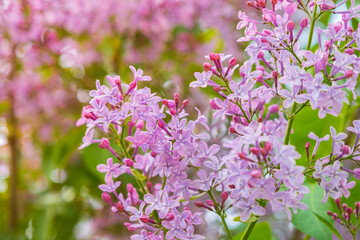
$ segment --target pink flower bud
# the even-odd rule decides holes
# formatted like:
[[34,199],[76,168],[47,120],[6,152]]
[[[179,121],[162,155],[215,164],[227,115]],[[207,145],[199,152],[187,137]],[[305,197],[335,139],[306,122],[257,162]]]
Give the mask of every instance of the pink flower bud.
[[212,200],[208,199],[207,201],[206,199],[206,202],[208,205],[212,207],[216,205],[215,204]]
[[290,20],[287,24],[287,28],[289,31],[293,31],[295,29],[295,25],[293,21]]
[[277,71],[273,71],[272,74],[273,78],[277,79],[278,77],[278,72]]
[[203,203],[199,201],[200,202],[195,202],[194,204],[195,206],[200,208],[203,207]]
[[258,59],[260,59],[264,58],[264,53],[261,51],[260,50],[257,56]]
[[237,63],[237,59],[234,57],[230,59],[229,62],[229,67],[232,67],[236,65]]
[[163,105],[167,106],[168,108],[168,100],[167,99],[163,99],[162,101]]
[[111,203],[112,203],[111,198],[111,197],[107,192],[103,192],[102,194],[102,198],[104,202]]
[[345,72],[345,76],[346,78],[350,78],[353,76],[354,72],[351,70],[349,70]]
[[226,191],[223,191],[221,194],[221,198],[223,202],[227,200],[229,195],[228,194]]
[[156,153],[153,151],[150,152],[151,156],[155,158],[157,154],[158,153]]
[[120,202],[119,202],[115,205],[116,209],[120,212],[123,212],[124,211],[124,207],[122,203]]
[[177,115],[176,114],[176,110],[172,108],[170,109],[169,110],[170,114],[173,116]]
[[[256,70],[261,70],[259,71],[265,72],[265,67],[261,65],[260,65],[256,67]],[[260,75],[261,78],[264,76]]]
[[261,176],[261,171],[257,169],[256,170],[252,170],[250,174],[252,177],[256,178],[260,178]]
[[124,163],[126,166],[131,168],[132,167],[134,163],[132,159],[126,159],[125,158]]
[[257,150],[259,149],[255,147],[251,147],[250,150],[254,155],[257,155],[259,150]]
[[308,25],[308,20],[305,16],[300,22],[300,27],[302,28],[306,28]]
[[214,99],[211,99],[209,102],[210,107],[215,110],[220,109],[221,109],[216,103]]
[[345,53],[350,54],[348,55],[353,55],[354,53],[354,49],[350,48],[349,49],[345,49],[344,52]]
[[150,193],[151,191],[152,193],[152,189],[153,185],[149,180],[146,184],[146,186]]
[[188,105],[189,101],[190,100],[187,99],[183,100],[182,107],[183,108],[184,108]]
[[270,152],[272,149],[272,144],[269,142],[265,142],[264,147],[264,149],[268,152]]
[[141,119],[137,121],[139,122],[136,123],[136,128],[140,130],[144,128],[144,120]]
[[128,126],[131,127],[135,126],[137,124],[135,122],[131,121],[129,121]]
[[128,184],[127,185],[127,190],[129,193],[133,193],[135,189],[134,188],[132,184],[130,183]]
[[204,70],[206,71],[210,71],[212,67],[213,66],[209,63],[205,62],[203,65]]
[[110,144],[108,139],[106,138],[102,138],[101,142],[99,143],[99,147],[103,149],[105,149],[109,148]]
[[173,213],[168,213],[166,216],[166,220],[169,221],[171,221],[175,219],[175,217]]
[[269,106],[268,110],[270,114],[277,113],[279,110],[279,106],[276,104],[271,105]]
[[163,129],[165,126],[164,122],[160,120],[159,120],[157,124],[159,127]]
[[134,88],[135,90],[135,88],[137,84],[135,81],[133,83],[132,81],[129,85],[129,88],[126,93],[127,96]]
[[230,127],[229,130],[230,133],[236,133],[236,131],[234,127]]
[[144,215],[140,217],[139,220],[144,223],[150,222],[149,221],[149,220],[148,216]]
[[174,96],[174,100],[176,105],[178,105],[180,100],[179,98],[179,94],[177,93],[175,93]]
[[349,154],[349,153],[351,150],[349,146],[347,145],[343,145],[341,149],[342,154],[346,154],[345,155]]

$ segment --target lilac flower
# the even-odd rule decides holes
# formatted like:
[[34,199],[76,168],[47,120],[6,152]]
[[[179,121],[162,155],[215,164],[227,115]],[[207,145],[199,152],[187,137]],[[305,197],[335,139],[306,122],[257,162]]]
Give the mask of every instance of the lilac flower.
[[99,185],[99,189],[103,191],[104,192],[109,192],[107,193],[115,192],[118,187],[119,187],[121,183],[120,181],[116,181],[115,184],[112,178],[105,178],[106,184],[103,184]]
[[340,142],[347,137],[347,134],[343,133],[341,133],[337,134],[336,129],[331,126],[330,125],[331,138],[332,138],[334,142]]
[[211,75],[212,77],[212,72],[210,71],[203,71],[202,73],[196,72],[194,75],[197,80],[191,83],[190,82],[190,87],[196,88],[194,87],[200,87],[205,88],[207,86],[208,80],[209,82]]
[[141,69],[136,70],[133,66],[128,67],[130,68],[133,73],[134,78],[134,82],[141,81],[151,81],[151,77],[147,76],[143,76],[143,70]]
[[247,201],[240,200],[240,201],[234,203],[234,207],[235,206],[242,210],[240,214],[240,218],[242,222],[246,222],[250,217],[251,214],[253,214],[257,216],[262,216],[266,214],[266,212],[264,208],[258,205],[255,205],[254,203],[254,199],[250,199]]
[[113,177],[115,178],[122,174],[124,172],[121,168],[119,163],[113,164],[113,160],[112,158],[108,158],[107,163],[107,165],[103,164],[99,164],[97,167],[97,169],[99,172],[106,173],[106,177]]
[[353,122],[353,126],[355,127],[348,127],[347,130],[352,132],[356,134],[357,135],[359,135],[360,133],[360,120],[354,120]]

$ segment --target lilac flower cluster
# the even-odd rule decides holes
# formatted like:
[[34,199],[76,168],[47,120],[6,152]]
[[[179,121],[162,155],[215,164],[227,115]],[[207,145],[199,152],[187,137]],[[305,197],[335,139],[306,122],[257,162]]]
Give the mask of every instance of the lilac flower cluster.
[[[329,114],[336,116],[341,112],[344,103],[349,103],[349,97],[356,98],[355,89],[359,71],[358,58],[355,54],[356,31],[348,24],[354,14],[354,6],[348,11],[334,12],[342,15],[342,21],[331,24],[325,29],[315,29],[320,46],[315,52],[310,49],[316,20],[325,12],[341,6],[345,1],[335,5],[330,1],[316,1],[305,4],[300,1],[271,1],[270,8],[266,8],[268,1],[256,0],[246,5],[262,12],[263,21],[252,20],[243,12],[239,13],[240,22],[237,29],[246,28],[240,42],[252,41],[246,50],[250,58],[240,66],[235,58],[230,55],[211,53],[205,57],[209,60],[203,64],[204,71],[194,73],[195,79],[189,86],[195,88],[213,87],[215,97],[208,102],[213,112],[213,119],[219,119],[228,129],[228,135],[216,144],[210,144],[208,120],[197,108],[198,114],[196,120],[190,120],[186,108],[188,100],[180,101],[179,95],[175,94],[173,99],[162,99],[151,92],[149,88],[137,89],[138,81],[150,81],[151,77],[143,76],[143,71],[130,67],[134,74],[134,80],[128,85],[122,83],[119,76],[107,77],[110,88],[97,82],[97,89],[90,92],[92,99],[89,105],[84,108],[78,125],[87,124],[87,130],[81,148],[97,142],[101,148],[108,149],[120,162],[115,164],[110,158],[107,165],[100,164],[97,169],[105,174],[105,184],[98,186],[103,192],[103,199],[113,206],[113,211],[126,215],[131,223],[125,223],[130,231],[141,229],[140,235],[133,235],[131,239],[200,239],[204,237],[194,233],[194,226],[201,224],[200,212],[193,212],[189,206],[191,200],[199,199],[194,203],[198,208],[214,212],[219,216],[230,240],[232,236],[226,222],[227,211],[237,214],[241,222],[250,222],[250,232],[259,217],[267,213],[265,207],[268,203],[273,212],[285,211],[289,221],[298,209],[304,210],[308,207],[300,201],[310,190],[304,185],[305,177],[316,179],[325,191],[323,203],[330,197],[336,199],[349,196],[349,190],[355,186],[355,182],[348,182],[349,173],[360,179],[360,170],[344,168],[342,160],[358,160],[359,152],[360,121],[354,121],[354,126],[347,129],[356,134],[356,141],[352,148],[343,142],[347,135],[330,128],[332,143],[331,153],[325,157],[316,157],[321,142],[330,140],[330,135],[320,138],[313,133],[308,136],[316,142],[310,157],[310,143],[305,144],[308,162],[307,167],[298,165],[296,161],[302,157],[290,143],[290,137],[295,116],[305,107],[310,106],[322,118]],[[132,175],[137,180],[138,188],[128,185],[128,198],[116,192],[121,183],[115,179],[124,173]],[[302,49],[300,42],[309,25],[309,18],[303,18],[296,33],[292,16],[301,11],[308,15],[311,23],[306,50]],[[108,138],[94,139],[96,128],[115,137],[115,142],[121,148],[121,153],[114,149]],[[237,69],[241,78],[234,76]],[[265,26],[258,30],[259,25]]]

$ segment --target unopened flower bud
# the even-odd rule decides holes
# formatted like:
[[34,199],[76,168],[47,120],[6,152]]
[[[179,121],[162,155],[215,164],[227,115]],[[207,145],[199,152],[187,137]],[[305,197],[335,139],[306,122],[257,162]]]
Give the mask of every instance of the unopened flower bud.
[[272,74],[273,78],[276,79],[278,78],[278,72],[277,71],[273,71]]
[[126,93],[127,96],[134,88],[135,90],[135,88],[137,84],[135,81],[133,83],[132,81],[129,85],[129,88]]
[[276,104],[272,104],[274,105],[270,105],[268,109],[269,114],[277,113],[279,110],[279,106]]
[[252,177],[256,178],[260,178],[261,176],[261,171],[257,169],[256,170],[252,170],[250,174]]
[[144,121],[145,120],[141,119],[137,121],[139,122],[136,123],[136,128],[140,130],[144,128]]
[[148,216],[144,215],[140,217],[139,220],[144,223],[150,222],[149,221],[149,220]]
[[168,213],[166,216],[166,220],[169,221],[171,221],[175,219],[175,217],[173,213]]
[[353,55],[354,53],[354,49],[350,48],[349,49],[345,49],[344,52],[345,53],[350,54],[348,55]]
[[229,62],[229,67],[232,67],[236,65],[237,63],[237,59],[234,57],[230,59]]
[[122,203],[120,202],[119,202],[115,205],[116,209],[120,212],[123,212],[124,211],[124,207]]
[[308,20],[305,16],[300,22],[300,27],[302,28],[306,28],[308,25]]
[[349,70],[345,72],[345,76],[346,78],[350,78],[353,76],[354,72],[351,70]]
[[226,191],[223,191],[221,194],[221,198],[223,202],[226,201],[229,195],[228,194]]
[[236,133],[236,131],[234,127],[230,127],[229,130],[230,133]]
[[101,196],[102,196],[103,201],[108,203],[112,203],[111,198],[111,197],[107,192],[103,192]]
[[260,59],[264,58],[264,53],[261,51],[260,50],[257,56],[258,59]]
[[105,149],[109,148],[110,144],[109,140],[106,138],[102,138],[101,142],[99,143],[99,147],[103,149]]
[[259,149],[255,147],[251,147],[250,150],[254,155],[257,155],[259,150],[257,150]]
[[348,207],[346,210],[346,211],[349,215],[350,216],[352,214],[353,210],[351,207]]
[[341,208],[341,202],[340,198],[339,198],[335,200],[335,203],[340,211]]
[[165,123],[163,121],[159,120],[157,124],[159,127],[163,129],[164,127],[165,129]]
[[170,109],[169,110],[170,114],[173,116],[177,115],[176,114],[176,110],[172,108]]
[[289,31],[293,31],[295,29],[295,25],[293,21],[290,20],[287,24],[287,28]]
[[176,105],[178,105],[180,100],[179,98],[179,94],[177,93],[175,93],[174,96],[174,100]]
[[209,55],[210,60],[216,62],[214,61],[219,61],[220,59],[220,55],[219,54],[211,53]]
[[168,108],[168,100],[167,99],[163,99],[162,101],[163,105],[167,106]]
[[221,109],[216,103],[214,99],[211,99],[209,102],[210,107],[215,110]]
[[126,159],[125,158],[124,163],[126,166],[131,168],[132,167],[134,163],[132,159]]
[[151,156],[155,158],[157,154],[158,153],[156,153],[153,151],[150,152]]
[[152,189],[153,185],[149,180],[146,184],[146,186],[150,193],[151,191],[152,193]]
[[272,149],[272,144],[269,142],[265,142],[264,147],[264,149],[268,152],[270,152]]
[[349,153],[351,150],[349,146],[347,145],[343,145],[341,149],[342,154],[346,154],[345,155],[349,154]]
[[212,200],[208,199],[207,201],[206,199],[206,202],[208,205],[212,207],[216,205],[215,204]]
[[237,187],[233,184],[232,184],[230,185],[229,186],[230,189],[235,189]]
[[134,188],[132,184],[130,183],[128,184],[127,185],[127,190],[129,193],[133,193],[135,189]]
[[199,201],[200,202],[195,202],[194,204],[195,206],[200,208],[203,207],[203,203]]
[[205,71],[210,71],[212,67],[212,65],[210,63],[204,62],[203,67]]
[[182,107],[183,108],[184,108],[188,105],[189,101],[190,100],[187,99],[183,100]]

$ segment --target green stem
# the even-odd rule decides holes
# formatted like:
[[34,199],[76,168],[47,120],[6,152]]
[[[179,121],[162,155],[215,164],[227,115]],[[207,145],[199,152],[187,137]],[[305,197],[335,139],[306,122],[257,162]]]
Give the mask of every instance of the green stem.
[[216,213],[220,216],[222,223],[225,229],[230,240],[233,240],[233,237],[229,228],[228,227],[224,216],[219,208],[219,206],[210,189],[208,192],[208,193],[212,201],[214,202],[215,206]]
[[315,0],[315,2],[314,9],[312,19],[310,30],[309,37],[307,45],[307,50],[310,50],[311,48],[312,39],[315,25],[316,19],[317,8],[317,4]]
[[254,220],[256,221],[251,222],[247,227],[243,235],[242,236],[241,240],[247,240],[256,224],[258,220]]
[[294,102],[292,107],[290,116],[289,121],[287,127],[284,143],[286,145],[288,145],[290,140],[290,138],[293,122],[295,118],[295,115],[294,114],[296,110],[297,104],[298,103]]

